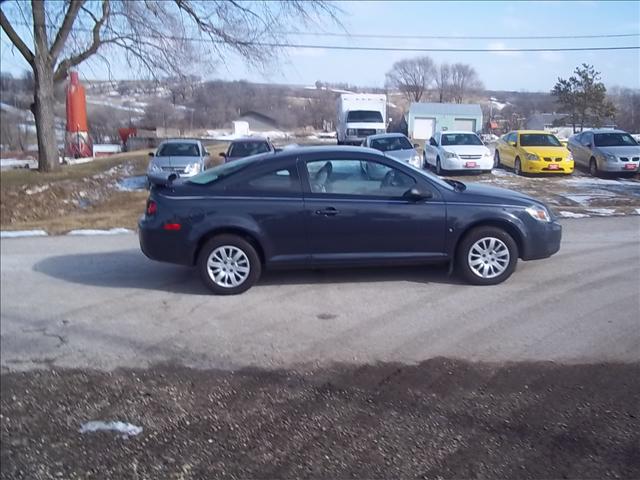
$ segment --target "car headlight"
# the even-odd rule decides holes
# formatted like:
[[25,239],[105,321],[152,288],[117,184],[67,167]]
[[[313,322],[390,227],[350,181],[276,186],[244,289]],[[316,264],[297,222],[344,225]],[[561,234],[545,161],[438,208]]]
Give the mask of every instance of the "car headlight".
[[573,157],[572,153],[570,151],[566,159],[568,161],[572,161],[574,160]]
[[530,207],[526,208],[526,212],[530,215],[535,219],[542,222],[551,222],[551,216],[546,208],[538,205],[535,205]]
[[444,152],[443,150],[443,154],[445,158],[457,158],[457,154],[453,152],[450,152],[445,150]]
[[414,166],[420,168],[422,165],[422,159],[419,155],[416,155],[412,156],[409,163]]
[[487,158],[491,158],[492,156],[491,152],[488,150],[484,152],[483,157]]
[[148,171],[149,173],[156,172],[162,172],[162,170],[160,166],[153,162],[151,162],[148,167]]
[[539,156],[537,154],[533,153],[527,153],[526,158],[531,161],[535,161],[539,160]]
[[184,172],[187,175],[194,175],[200,172],[200,164],[198,163],[194,163],[186,166]]
[[356,134],[356,130],[354,129],[347,129],[347,136],[355,136]]
[[615,155],[611,154],[606,154],[605,156],[605,160],[611,162],[615,162],[617,161],[617,157]]

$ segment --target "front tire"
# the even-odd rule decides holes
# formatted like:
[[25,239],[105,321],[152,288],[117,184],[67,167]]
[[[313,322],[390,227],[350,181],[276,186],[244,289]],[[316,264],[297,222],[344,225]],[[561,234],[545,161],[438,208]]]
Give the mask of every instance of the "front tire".
[[522,175],[521,162],[520,158],[518,156],[515,160],[514,169],[514,173],[519,176]]
[[469,232],[460,243],[457,250],[456,261],[458,272],[467,282],[476,285],[493,285],[501,283],[510,277],[515,270],[518,258],[518,248],[514,239],[505,231],[496,227],[478,227]]
[[594,177],[598,177],[600,176],[600,172],[598,168],[596,159],[592,157],[590,160],[589,166],[589,170],[590,174]]
[[443,175],[445,171],[443,170],[441,165],[441,161],[439,157],[437,157],[436,160],[436,164],[435,168],[436,174],[440,176]]
[[500,157],[499,152],[496,148],[494,155],[494,168],[501,168],[502,166],[500,161]]
[[203,283],[214,293],[220,295],[229,295],[240,294],[252,287],[260,277],[261,271],[261,261],[254,247],[243,238],[235,235],[224,234],[215,237],[206,242],[198,255],[197,266]]

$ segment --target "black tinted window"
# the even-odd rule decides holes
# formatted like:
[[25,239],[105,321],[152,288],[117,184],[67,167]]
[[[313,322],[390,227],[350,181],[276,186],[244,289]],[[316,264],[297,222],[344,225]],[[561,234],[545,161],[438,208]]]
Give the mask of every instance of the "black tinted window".
[[253,193],[265,195],[291,193],[301,193],[301,188],[299,179],[296,168],[293,167],[288,169],[282,169],[260,173],[251,178],[245,179],[227,187],[228,190],[246,193]]
[[544,146],[557,147],[562,145],[558,139],[554,135],[548,134],[520,134],[520,146]]
[[347,122],[357,122],[378,123],[382,123],[383,121],[381,113],[377,111],[349,111],[347,117]]
[[158,151],[157,156],[165,157],[170,156],[200,156],[198,145],[191,143],[168,143],[161,146]]
[[604,147],[621,146],[636,146],[637,142],[629,134],[625,133],[612,132],[610,133],[599,133],[594,135],[595,143],[596,146]]
[[267,152],[270,150],[268,142],[234,142],[229,148],[228,156],[233,157],[244,157]]
[[442,146],[472,145],[482,145],[482,143],[478,136],[474,134],[464,133],[453,133],[451,134],[442,134],[441,141]]
[[380,151],[387,152],[385,151],[408,150],[413,149],[412,145],[406,137],[400,136],[394,136],[388,137],[378,138],[372,139],[370,143],[371,147]]

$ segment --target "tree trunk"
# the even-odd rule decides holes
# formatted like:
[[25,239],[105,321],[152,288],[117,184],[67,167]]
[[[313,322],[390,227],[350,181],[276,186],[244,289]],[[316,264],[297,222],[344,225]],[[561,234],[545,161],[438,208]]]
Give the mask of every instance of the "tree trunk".
[[38,167],[40,171],[52,171],[59,168],[59,156],[55,131],[54,96],[53,68],[52,68],[36,56],[34,73],[35,81],[35,97],[34,112],[38,149]]
[[35,119],[38,148],[38,167],[40,171],[52,171],[59,168],[59,162],[57,144],[55,132],[54,97],[54,70],[53,61],[50,55],[45,20],[45,11],[44,2],[37,0],[32,0],[32,11],[34,23],[34,46],[33,65],[35,89],[33,112]]

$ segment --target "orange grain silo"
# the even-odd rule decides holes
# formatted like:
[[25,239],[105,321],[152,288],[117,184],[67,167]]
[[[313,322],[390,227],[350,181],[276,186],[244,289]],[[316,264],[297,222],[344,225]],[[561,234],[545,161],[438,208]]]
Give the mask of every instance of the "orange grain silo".
[[79,83],[78,72],[72,71],[70,74],[70,80],[67,88],[66,101],[66,112],[67,116],[66,129],[66,151],[67,155],[75,158],[92,156],[92,150],[88,133],[88,129],[85,88]]

